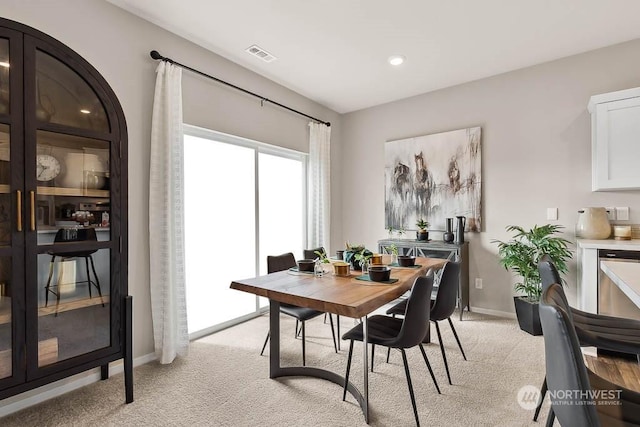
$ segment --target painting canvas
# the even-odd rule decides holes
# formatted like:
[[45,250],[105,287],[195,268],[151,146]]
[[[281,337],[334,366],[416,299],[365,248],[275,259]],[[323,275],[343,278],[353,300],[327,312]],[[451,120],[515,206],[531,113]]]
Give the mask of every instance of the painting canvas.
[[466,216],[466,231],[481,231],[481,127],[464,129],[392,141],[385,143],[385,220],[387,228],[414,230],[417,220],[422,219],[429,221],[429,230],[445,230],[446,218]]

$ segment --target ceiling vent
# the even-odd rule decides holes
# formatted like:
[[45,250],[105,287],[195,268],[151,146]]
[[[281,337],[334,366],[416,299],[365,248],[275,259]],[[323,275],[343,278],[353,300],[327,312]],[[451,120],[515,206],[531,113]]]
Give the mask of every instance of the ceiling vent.
[[244,50],[254,56],[268,63],[273,61],[277,59],[275,56],[269,53],[263,49],[256,45],[253,45],[248,48]]

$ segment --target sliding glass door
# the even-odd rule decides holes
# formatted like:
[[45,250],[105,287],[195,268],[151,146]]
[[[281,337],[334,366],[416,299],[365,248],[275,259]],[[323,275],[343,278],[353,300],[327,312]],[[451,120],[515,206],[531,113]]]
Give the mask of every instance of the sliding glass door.
[[298,258],[304,245],[305,227],[305,174],[306,158],[304,154],[204,129],[185,126],[185,229],[187,304],[189,331],[193,339],[259,314],[265,303],[253,295],[229,289],[231,280],[266,274],[266,256],[292,251]]

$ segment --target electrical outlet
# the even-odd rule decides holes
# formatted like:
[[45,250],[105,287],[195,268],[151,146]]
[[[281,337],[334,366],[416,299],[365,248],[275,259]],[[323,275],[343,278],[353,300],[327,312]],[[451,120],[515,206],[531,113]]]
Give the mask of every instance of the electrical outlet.
[[615,207],[616,215],[617,220],[629,220],[629,207]]
[[478,289],[483,289],[483,282],[482,278],[476,278],[475,281],[475,288]]
[[609,220],[616,220],[616,208],[614,207],[605,207],[607,214]]

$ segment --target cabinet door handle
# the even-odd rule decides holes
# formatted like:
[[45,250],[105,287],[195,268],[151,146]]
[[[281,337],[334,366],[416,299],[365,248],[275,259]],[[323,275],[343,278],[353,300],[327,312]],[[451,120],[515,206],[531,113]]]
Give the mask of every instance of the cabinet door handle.
[[22,194],[20,190],[16,190],[16,198],[17,196],[16,203],[17,211],[16,216],[17,214],[17,230],[18,232],[22,232]]
[[35,205],[35,191],[30,191],[30,227],[31,231],[35,231],[36,229]]

